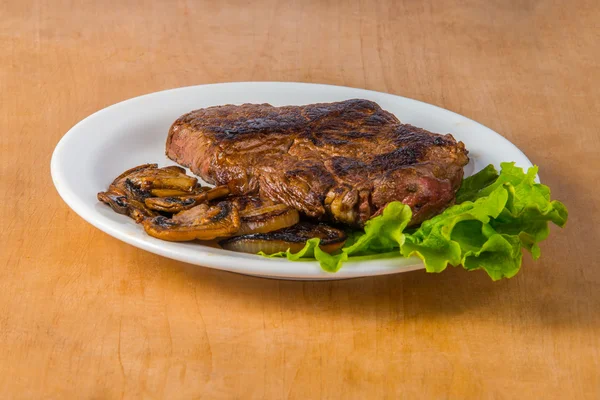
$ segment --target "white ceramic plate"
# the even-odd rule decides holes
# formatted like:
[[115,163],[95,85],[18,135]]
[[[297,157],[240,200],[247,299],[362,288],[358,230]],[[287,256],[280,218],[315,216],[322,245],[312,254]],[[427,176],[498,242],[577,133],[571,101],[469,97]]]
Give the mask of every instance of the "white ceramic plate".
[[302,83],[247,82],[195,86],[163,91],[127,100],[99,111],[75,125],[59,142],[52,157],[51,172],[56,189],[67,204],[86,221],[112,236],[137,247],[170,258],[198,265],[258,276],[293,279],[336,279],[397,273],[424,268],[418,258],[400,258],[346,263],[339,272],[333,274],[322,271],[317,262],[290,262],[284,259],[271,259],[209,247],[198,243],[174,243],[162,241],[146,235],[142,228],[127,217],[115,213],[107,206],[98,202],[96,193],[105,189],[114,178],[127,169],[144,163],[155,162],[162,166],[175,164],[165,156],[165,141],[169,127],[179,116],[194,109],[223,104],[268,103],[277,106],[339,101],[354,98],[363,98],[377,102],[382,108],[395,114],[401,121],[439,133],[451,133],[466,144],[471,161],[465,170],[465,177],[491,163],[498,167],[502,161],[515,161],[520,167],[528,167],[532,164],[519,149],[494,131],[465,117],[441,108],[414,100],[389,94],[346,87]]

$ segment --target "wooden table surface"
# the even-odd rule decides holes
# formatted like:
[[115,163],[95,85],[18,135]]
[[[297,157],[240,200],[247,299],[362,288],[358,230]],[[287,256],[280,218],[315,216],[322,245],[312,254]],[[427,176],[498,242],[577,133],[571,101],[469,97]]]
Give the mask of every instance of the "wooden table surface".
[[[47,1],[9,0],[0,3],[0,398],[314,399],[424,399],[600,399],[600,212],[598,199],[600,136],[600,8],[597,0],[559,1],[270,1],[161,1]],[[51,153],[61,136],[78,121],[97,110],[124,99],[167,88],[216,82],[252,80],[317,82],[380,90],[429,102],[473,118],[506,136],[540,166],[542,179],[570,209],[570,222],[564,230],[553,229],[536,263],[526,255],[523,270],[515,278],[494,283],[484,273],[452,268],[441,274],[415,272],[375,278],[316,283],[267,280],[211,270],[159,257],[125,244],[97,230],[70,211],[53,189],[49,169]]]

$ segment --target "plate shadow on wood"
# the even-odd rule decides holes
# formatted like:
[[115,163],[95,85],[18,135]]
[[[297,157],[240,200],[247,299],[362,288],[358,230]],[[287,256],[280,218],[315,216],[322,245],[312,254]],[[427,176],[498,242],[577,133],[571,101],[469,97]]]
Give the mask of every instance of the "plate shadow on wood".
[[[600,309],[599,296],[590,297],[593,287],[577,277],[575,273],[560,274],[553,277],[550,272],[563,267],[559,261],[533,262],[529,260],[524,262],[523,270],[514,278],[493,283],[483,271],[472,272],[450,267],[441,274],[430,274],[422,270],[383,276],[358,278],[335,281],[286,281],[254,277],[196,266],[163,258],[162,266],[201,291],[206,291],[245,303],[251,302],[271,313],[277,310],[285,314],[307,313],[325,322],[343,318],[376,319],[384,323],[400,323],[418,320],[430,320],[451,323],[453,318],[459,315],[470,315],[476,318],[505,321],[507,326],[532,325],[542,327],[550,325],[568,330],[578,323],[572,313],[574,302],[591,302],[592,309]],[[600,320],[597,313],[592,320],[587,321],[587,328],[594,330],[600,328]]]

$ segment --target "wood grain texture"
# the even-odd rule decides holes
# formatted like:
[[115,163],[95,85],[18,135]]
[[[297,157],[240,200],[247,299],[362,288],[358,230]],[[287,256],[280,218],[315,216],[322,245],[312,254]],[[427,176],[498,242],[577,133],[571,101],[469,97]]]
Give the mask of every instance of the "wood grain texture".
[[[337,399],[514,399],[597,399],[600,395],[600,209],[596,194],[600,175],[600,50],[600,6],[596,0],[323,1],[111,1],[95,2],[0,0],[0,345],[0,398]],[[494,283],[483,273],[451,269],[437,275],[415,272],[393,276],[324,283],[306,283],[258,279],[196,267],[156,256],[126,245],[93,228],[68,209],[54,191],[48,169],[53,146],[71,126],[94,111],[127,98],[167,88],[215,82],[246,80],[308,81],[353,86],[399,94],[442,106],[484,123],[518,145],[541,169],[541,178],[571,210],[569,225],[542,244],[542,259],[534,263],[527,256],[521,273],[513,279]]]

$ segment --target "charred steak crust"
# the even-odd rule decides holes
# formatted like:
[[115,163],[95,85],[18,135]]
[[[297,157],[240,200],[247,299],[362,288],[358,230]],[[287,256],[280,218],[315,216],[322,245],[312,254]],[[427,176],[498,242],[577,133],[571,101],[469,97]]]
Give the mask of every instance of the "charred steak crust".
[[166,153],[169,158],[189,168],[206,181],[218,185],[228,185],[233,194],[256,194],[295,208],[311,217],[360,226],[373,216],[381,212],[390,201],[401,201],[410,206],[413,212],[411,225],[415,225],[437,214],[452,204],[463,177],[463,168],[468,162],[467,152],[462,142],[457,142],[451,134],[440,135],[400,122],[395,116],[368,100],[355,99],[341,102],[279,107],[263,104],[224,105],[196,110],[182,116],[173,123],[167,139]]

